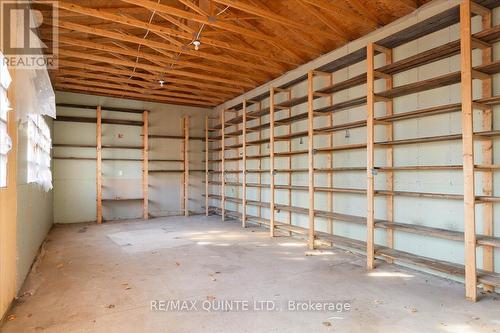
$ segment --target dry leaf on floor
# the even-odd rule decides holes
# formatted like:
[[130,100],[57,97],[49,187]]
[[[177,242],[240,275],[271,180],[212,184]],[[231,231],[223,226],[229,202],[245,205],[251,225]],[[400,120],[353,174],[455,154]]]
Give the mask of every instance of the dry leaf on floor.
[[323,323],[324,326],[329,326],[327,327],[332,326],[331,322],[326,321],[324,322]]
[[106,308],[111,309],[115,308],[115,305],[114,304],[110,304],[106,306]]
[[62,263],[60,263],[55,267],[59,268],[59,269],[64,267],[64,264]]
[[8,316],[7,319],[8,321],[12,321],[16,319],[16,316],[12,314]]
[[419,311],[415,308],[412,308],[411,311],[413,313],[415,313]]
[[178,266],[180,266],[180,263],[176,261],[175,264]]

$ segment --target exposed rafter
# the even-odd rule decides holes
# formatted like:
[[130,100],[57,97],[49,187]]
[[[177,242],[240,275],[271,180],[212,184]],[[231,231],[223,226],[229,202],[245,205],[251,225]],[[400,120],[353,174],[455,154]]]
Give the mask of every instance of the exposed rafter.
[[[235,97],[321,55],[329,52],[377,28],[409,13],[427,0],[255,0],[62,0],[54,3],[59,7],[58,20],[47,20],[39,29],[42,40],[48,45],[55,45],[49,21],[58,27],[59,69],[52,70],[50,74],[58,89],[91,93],[140,99],[182,104],[195,100],[197,105],[211,106]],[[36,5],[50,0],[32,0]],[[42,9],[42,15],[52,15],[47,9]],[[193,43],[196,39],[201,43],[197,47]]]

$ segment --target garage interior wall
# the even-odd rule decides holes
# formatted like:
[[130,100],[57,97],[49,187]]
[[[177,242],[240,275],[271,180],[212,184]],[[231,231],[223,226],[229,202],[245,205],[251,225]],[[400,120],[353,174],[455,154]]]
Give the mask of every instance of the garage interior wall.
[[[54,205],[54,223],[90,222],[96,220],[96,161],[96,123],[69,122],[56,120],[54,124],[53,149]],[[142,115],[138,114],[106,111],[106,107],[133,109],[149,111],[149,136],[160,135],[183,136],[183,117],[189,116],[189,137],[203,137],[207,109],[119,99],[64,92],[58,92],[56,96],[57,104],[102,105],[102,119],[142,120]],[[183,170],[183,162],[171,162],[153,161],[162,159],[181,160],[183,152],[183,140],[175,138],[163,138],[149,137],[149,213],[151,217],[180,215],[183,195],[183,172],[168,172],[164,170]],[[142,198],[142,163],[138,161],[106,161],[105,158],[142,159],[141,150],[111,149],[103,149],[103,198]],[[189,211],[196,213],[203,212],[204,173],[196,170],[204,170],[203,154],[204,144],[201,140],[190,140],[189,155],[190,166],[189,187]],[[142,146],[142,127],[102,123],[102,145],[127,146]],[[132,219],[142,217],[142,201],[107,202],[103,204],[103,215],[105,220]],[[96,118],[96,110],[57,106],[57,116],[84,117]],[[88,145],[93,147],[58,147],[58,144],[81,145]],[[75,159],[57,159],[66,157],[83,158],[90,158],[89,160]]]
[[[278,87],[312,70],[374,42],[443,11],[457,5],[460,1],[435,1],[418,10],[413,14],[314,61],[219,107],[212,114],[211,128],[220,123],[221,114],[225,112],[225,121],[230,121],[234,113],[224,111],[241,102],[269,91],[271,87]],[[394,221],[459,231],[463,231],[464,221],[463,201],[445,199],[400,197],[396,196],[394,200]],[[462,142],[458,140],[408,145],[394,146],[394,165],[462,165]],[[464,193],[462,169],[441,171],[415,171],[394,173],[394,190],[404,191],[459,194]],[[409,253],[459,264],[464,264],[464,243],[460,242],[395,231],[394,236],[394,248]],[[461,133],[461,112],[456,112],[401,121],[394,123],[394,139],[416,138]],[[460,83],[394,99],[394,113],[416,110],[439,105],[461,102]],[[460,38],[459,24],[428,35],[394,49],[394,62]],[[395,75],[394,86],[420,81],[460,70],[460,54]],[[333,193],[333,212],[366,217],[367,202],[366,194]],[[334,167],[366,167],[366,149],[333,152]],[[333,187],[366,190],[366,170],[359,172],[344,172],[333,175]],[[333,234],[362,241],[366,241],[366,226],[338,221],[333,221]],[[334,136],[334,145],[366,144],[366,127],[337,132]],[[293,191],[290,204],[288,200],[288,190],[275,190],[276,203],[308,209],[308,191]],[[366,119],[366,105],[337,112],[333,116],[333,125]],[[366,60],[353,66],[333,73],[334,82],[340,82],[366,72]],[[366,84],[332,95],[335,103],[366,95]],[[271,199],[268,187],[262,189],[247,187],[247,199],[259,201],[259,190],[262,202],[268,203]],[[386,197],[377,197],[375,203],[375,218],[386,219]],[[329,211],[328,194],[315,192],[315,209]],[[291,169],[308,169],[307,155],[291,156]],[[308,172],[291,173],[291,185],[308,186]],[[247,161],[246,169],[263,169],[269,169],[269,158]],[[308,150],[307,136],[291,140],[291,151]],[[307,80],[291,88],[292,98],[307,96]],[[292,213],[292,225],[308,228],[308,215]],[[242,187],[225,185],[225,197],[242,198]],[[269,129],[248,132],[248,141],[269,137]],[[315,136],[314,148],[329,147],[328,136]],[[292,123],[291,132],[308,131],[306,120]],[[377,229],[375,235],[375,244],[386,244],[386,230]],[[226,161],[225,170],[243,170],[242,161]],[[382,148],[375,153],[375,165],[385,165],[386,155]],[[328,220],[316,217],[316,230],[328,232]],[[327,174],[315,174],[315,185],[328,187]],[[275,158],[275,169],[289,169],[288,158]],[[291,115],[307,113],[307,102],[291,108]],[[226,201],[226,210],[242,213],[242,204]],[[326,154],[315,158],[316,168],[329,167]],[[226,173],[225,182],[242,182],[241,176],[236,173]],[[375,178],[377,188],[382,189],[385,185],[385,174],[379,173]],[[495,75],[493,79],[493,96],[500,93],[499,75]],[[287,184],[287,174],[278,173],[275,177],[275,184]],[[315,90],[328,86],[327,80],[320,77],[314,83]],[[287,221],[288,211],[276,211],[276,221]],[[259,207],[247,205],[247,214],[259,217]],[[275,142],[275,152],[286,151],[288,142]],[[498,247],[495,251],[495,271],[500,272],[500,252]],[[247,183],[259,183],[259,174],[247,174]],[[242,136],[236,138],[226,137],[226,146],[242,142]],[[315,122],[315,128],[328,126],[327,119],[319,117]],[[267,171],[261,174],[260,184],[270,184],[270,176]],[[221,185],[210,185],[210,194],[221,195]],[[385,134],[382,128],[375,133],[375,141],[385,141]],[[247,148],[247,155],[259,155],[259,147],[251,146]],[[480,18],[476,17],[473,21],[474,32],[482,30]],[[475,65],[481,64],[481,52],[477,50],[473,53]],[[499,24],[500,12],[497,7],[493,14],[493,25]],[[287,135],[287,126],[280,126],[274,136]],[[327,99],[321,99],[314,102],[315,108],[327,106]],[[276,119],[285,118],[288,111],[276,109]],[[211,199],[209,205],[217,209],[222,206],[219,199]],[[482,248],[478,247],[477,265],[482,268]],[[260,148],[260,154],[269,154],[269,144],[265,143]],[[495,160],[498,154],[499,139],[493,139]],[[500,221],[495,218],[495,236],[500,236]],[[377,56],[375,67],[384,65],[384,56]],[[238,151],[228,150],[225,158],[237,157]],[[274,101],[278,103],[286,101],[286,93],[282,93]],[[496,170],[494,180],[494,189],[498,188],[500,179]],[[268,219],[270,210],[266,207],[262,208],[262,217]],[[221,159],[220,152],[211,152],[211,160]],[[382,104],[376,108],[376,115],[385,115]],[[497,43],[494,48],[493,59],[498,59],[499,48]],[[247,127],[258,125],[257,120],[249,119]],[[493,129],[500,125],[500,118],[494,117]],[[210,180],[220,182],[220,174],[214,174]],[[262,101],[262,107],[268,107],[270,103],[269,98]],[[500,205],[493,205],[495,217],[499,212]],[[477,222],[477,234],[482,232],[482,224]],[[477,218],[481,222],[481,210],[478,205]],[[476,80],[475,91],[481,91],[480,84]],[[220,163],[215,162],[210,165],[220,170]],[[254,103],[246,112],[257,110]],[[264,116],[261,121],[269,123],[269,116]],[[480,177],[475,185],[480,189],[481,183]],[[481,151],[481,145],[477,143],[476,150]],[[383,85],[378,87],[379,91],[384,90]],[[226,132],[235,131],[234,126]],[[220,147],[219,142],[211,148]],[[498,112],[498,105],[492,113]]]

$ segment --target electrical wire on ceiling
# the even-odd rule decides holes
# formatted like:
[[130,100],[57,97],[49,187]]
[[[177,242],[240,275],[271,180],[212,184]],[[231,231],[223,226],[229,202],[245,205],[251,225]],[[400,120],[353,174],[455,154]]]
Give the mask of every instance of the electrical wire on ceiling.
[[[191,45],[195,45],[195,50],[198,50],[200,45],[201,45],[200,37],[202,32],[205,27],[205,24],[203,23],[192,41],[182,47],[180,52],[174,56],[173,60],[170,66],[169,70],[172,70],[176,63],[182,54],[183,50],[188,48]],[[228,10],[230,6],[229,5],[220,11],[215,15],[216,17],[222,14]],[[163,86],[164,81],[163,79],[163,75],[162,75],[159,81],[161,86]]]
[[[151,24],[156,13],[156,10],[153,10],[152,14],[148,22],[150,24]],[[133,72],[134,73],[136,72],[138,61],[139,63],[139,55],[137,55]],[[148,36],[150,32],[149,28],[148,28],[143,38],[144,41]],[[140,50],[142,45],[140,44],[137,49],[137,53],[139,54]],[[157,0],[157,4],[160,4],[161,0]],[[128,78],[130,79],[134,76],[132,75]]]

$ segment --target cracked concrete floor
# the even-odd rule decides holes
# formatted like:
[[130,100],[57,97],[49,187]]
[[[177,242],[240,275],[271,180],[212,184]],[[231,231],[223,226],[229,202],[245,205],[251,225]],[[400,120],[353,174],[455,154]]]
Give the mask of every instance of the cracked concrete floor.
[[[243,229],[235,222],[221,222],[219,217],[196,216],[161,218],[144,221],[113,222],[101,225],[79,225],[57,226],[50,232],[44,252],[22,289],[20,297],[10,312],[12,320],[4,322],[3,332],[228,332],[500,332],[500,300],[497,294],[486,295],[476,304],[465,301],[462,284],[396,266],[379,263],[378,268],[371,272],[366,271],[363,257],[339,249],[318,251],[308,256],[304,241],[287,237],[269,238],[266,229],[255,227]],[[287,307],[289,301],[307,301],[346,302],[351,306],[350,312],[290,311]],[[176,299],[196,301],[195,308],[182,311],[156,311],[151,309],[151,302]],[[233,306],[233,311],[216,311],[222,305]],[[164,303],[155,303],[158,309]],[[271,310],[265,311],[264,303]]]

